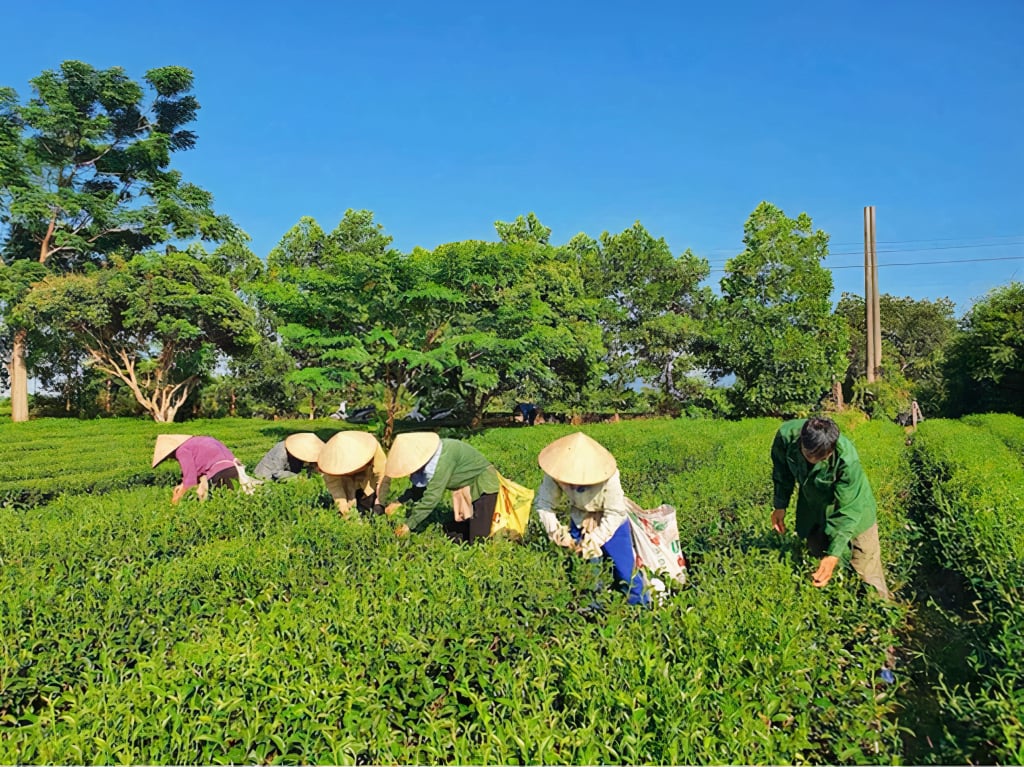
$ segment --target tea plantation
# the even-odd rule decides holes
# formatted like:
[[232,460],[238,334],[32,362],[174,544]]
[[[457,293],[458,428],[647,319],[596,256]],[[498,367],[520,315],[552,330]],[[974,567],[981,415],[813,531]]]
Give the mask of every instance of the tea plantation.
[[[253,496],[231,493],[169,505],[177,464],[148,469],[154,438],[163,429],[216,436],[252,468],[268,447],[291,431],[313,429],[326,439],[339,422],[217,420],[170,427],[136,421],[39,420],[0,428],[0,763],[670,763],[1022,763],[1024,753],[1024,419],[988,415],[957,421],[926,421],[912,436],[891,423],[840,421],[857,446],[878,498],[883,555],[897,604],[883,604],[846,570],[820,591],[809,583],[814,564],[791,533],[780,538],[770,530],[770,445],[778,421],[649,420],[582,427],[617,456],[626,492],[642,505],[674,504],[691,570],[690,585],[653,610],[630,608],[615,591],[598,592],[603,611],[592,611],[594,571],[549,544],[534,521],[524,544],[493,540],[477,548],[453,545],[435,529],[397,540],[393,520],[347,521],[338,517],[318,476],[260,487]],[[530,487],[539,484],[538,451],[574,427],[547,425],[480,432],[467,437],[502,473]]]

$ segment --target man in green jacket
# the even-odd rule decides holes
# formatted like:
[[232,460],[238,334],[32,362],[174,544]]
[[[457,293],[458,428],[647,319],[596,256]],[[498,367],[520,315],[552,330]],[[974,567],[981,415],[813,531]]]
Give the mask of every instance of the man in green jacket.
[[[441,438],[433,432],[398,434],[389,452],[384,471],[386,478],[410,477],[412,487],[398,500],[407,503],[405,524],[396,528],[396,534],[403,536],[420,528],[440,502],[446,489],[453,491],[453,520],[444,525],[446,533],[452,540],[470,542],[487,538],[490,533],[499,487],[497,470],[478,450],[459,440]],[[386,511],[393,513],[398,504],[391,504]]]
[[829,582],[836,566],[841,560],[848,561],[864,581],[874,587],[884,599],[891,599],[881,562],[878,534],[876,502],[854,446],[846,437],[840,435],[838,425],[826,418],[788,420],[778,429],[771,451],[773,468],[774,508],[771,517],[773,528],[782,535],[786,529],[784,518],[795,484],[799,484],[796,514],[796,533],[807,541],[809,551],[822,560],[812,578],[815,586],[822,587]]

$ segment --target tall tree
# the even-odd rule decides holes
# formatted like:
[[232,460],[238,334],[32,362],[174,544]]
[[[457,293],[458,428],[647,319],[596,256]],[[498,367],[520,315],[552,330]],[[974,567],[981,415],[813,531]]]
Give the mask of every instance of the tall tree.
[[50,275],[34,285],[15,309],[15,320],[33,336],[73,337],[88,354],[91,366],[124,382],[139,403],[158,422],[172,422],[177,412],[204,375],[210,373],[219,353],[232,355],[247,352],[257,342],[252,311],[239,299],[226,279],[217,275],[203,262],[182,251],[164,255],[148,253],[88,274]]
[[708,346],[705,322],[711,301],[711,290],[698,286],[710,273],[708,262],[687,251],[675,259],[664,238],[655,239],[637,220],[632,227],[618,234],[602,233],[598,250],[599,277],[597,281],[607,310],[604,316],[604,325],[610,349],[609,370],[621,388],[641,382],[657,390],[663,403],[683,404],[693,393],[683,382],[691,373],[705,366]]
[[[22,105],[8,87],[0,95],[0,169],[0,214],[3,262],[31,258],[54,272],[78,271],[88,264],[105,265],[113,253],[126,258],[158,243],[176,239],[225,239],[236,230],[230,220],[213,212],[211,194],[183,179],[181,173],[170,168],[171,154],[194,147],[197,135],[186,127],[194,120],[200,106],[191,91],[193,74],[183,67],[171,66],[148,70],[144,78],[152,97],[148,101],[146,88],[128,77],[120,67],[99,70],[79,61],[65,61],[57,71],[46,71],[31,81],[34,97]],[[11,326],[12,413],[14,420],[27,420],[26,330]]]
[[945,370],[948,384],[947,414],[957,416],[972,412],[1009,412],[1024,416],[1024,283],[1012,282],[992,290],[976,303],[961,321],[961,332],[952,345]]
[[439,246],[431,255],[436,281],[460,298],[454,302],[451,335],[457,350],[457,364],[448,371],[444,385],[458,393],[477,424],[491,401],[510,393],[523,400],[571,400],[601,377],[604,348],[596,321],[596,303],[585,295],[578,265],[560,249],[535,241],[492,242],[466,241]]
[[330,391],[369,396],[384,404],[387,438],[401,409],[410,405],[420,376],[440,374],[454,363],[454,351],[447,337],[453,295],[435,283],[424,250],[406,256],[390,247],[391,238],[375,223],[371,212],[348,210],[335,230],[327,236],[313,219],[303,219],[268,256],[267,276],[259,288],[261,302],[272,314],[286,349],[300,365],[290,376],[291,381],[320,396]]
[[806,212],[791,220],[778,207],[762,201],[752,213],[744,227],[745,251],[726,262],[726,275],[722,278],[715,333],[718,346],[713,372],[720,377],[736,375],[729,395],[739,415],[786,415],[810,411],[846,371],[849,343],[844,320],[833,313],[831,304],[832,276],[822,264],[827,255],[828,234],[815,228]]
[[[938,404],[936,398],[943,389],[943,367],[946,353],[957,332],[954,303],[947,298],[932,300],[882,294],[879,300],[883,350],[883,377],[889,377],[889,370],[903,377],[913,385],[915,396],[926,399],[922,406],[933,412]],[[844,292],[836,308],[836,314],[845,319],[850,339],[849,366],[845,378],[846,390],[852,394],[854,382],[866,375],[865,303],[862,297]]]

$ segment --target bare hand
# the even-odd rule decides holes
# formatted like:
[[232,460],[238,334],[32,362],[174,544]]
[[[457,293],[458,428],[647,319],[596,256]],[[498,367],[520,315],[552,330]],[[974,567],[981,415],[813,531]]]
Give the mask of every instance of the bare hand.
[[784,519],[785,515],[785,509],[774,509],[771,515],[771,521],[773,529],[780,534],[784,534],[786,530]]
[[403,524],[395,528],[395,535],[400,538],[406,537],[411,533],[410,529],[407,525]]
[[184,495],[186,491],[182,483],[174,487],[172,494],[171,501],[172,505],[176,505],[181,499]]
[[398,502],[392,502],[385,507],[384,510],[385,515],[391,516],[403,505]]
[[839,561],[838,556],[827,556],[822,559],[818,569],[812,576],[813,585],[819,588],[824,587],[831,579],[834,570]]

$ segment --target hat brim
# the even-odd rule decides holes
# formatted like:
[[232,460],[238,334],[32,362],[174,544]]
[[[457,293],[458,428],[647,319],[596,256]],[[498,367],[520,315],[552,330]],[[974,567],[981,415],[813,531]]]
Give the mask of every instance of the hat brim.
[[373,435],[366,432],[356,431],[345,431],[337,433],[327,441],[316,463],[321,472],[331,475],[348,475],[357,472],[370,462],[380,447],[379,443]]
[[538,455],[538,464],[543,471],[557,481],[567,484],[583,486],[603,483],[613,476],[617,468],[616,461],[610,452],[599,443],[580,431],[549,443]]
[[290,434],[285,440],[285,448],[289,454],[301,461],[308,463],[316,463],[325,444],[316,434],[309,432]]
[[174,453],[176,449],[193,436],[186,434],[159,434],[157,438],[152,459],[151,468],[155,468],[160,463]]
[[398,435],[388,453],[385,469],[385,475],[390,478],[397,478],[407,476],[426,465],[437,449],[440,444],[440,437],[434,432],[413,432]]

